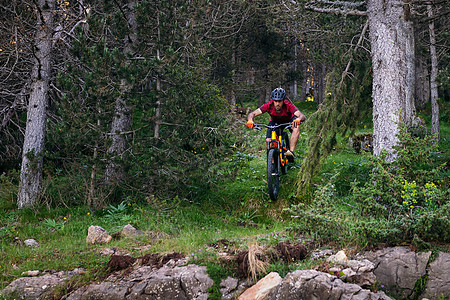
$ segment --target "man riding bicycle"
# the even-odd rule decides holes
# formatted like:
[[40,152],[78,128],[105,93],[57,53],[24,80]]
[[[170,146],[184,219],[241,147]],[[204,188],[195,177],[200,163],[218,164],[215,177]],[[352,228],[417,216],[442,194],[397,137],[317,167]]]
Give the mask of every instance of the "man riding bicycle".
[[[301,122],[305,121],[306,118],[304,114],[299,111],[297,107],[287,100],[285,90],[281,88],[275,88],[271,94],[271,100],[252,112],[248,116],[248,120],[246,124],[247,128],[253,129],[254,125],[253,118],[267,112],[271,117],[269,124],[270,125],[292,122],[292,131],[290,141],[290,149],[286,152],[286,156],[292,159],[295,157],[294,153],[300,133],[299,126]],[[271,133],[268,128],[266,135],[266,140],[271,141]]]

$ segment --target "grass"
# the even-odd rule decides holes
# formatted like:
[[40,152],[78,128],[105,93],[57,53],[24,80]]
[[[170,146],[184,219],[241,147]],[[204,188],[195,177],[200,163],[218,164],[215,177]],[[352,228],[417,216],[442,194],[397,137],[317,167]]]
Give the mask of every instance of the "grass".
[[[287,175],[282,177],[280,194],[278,201],[270,201],[266,189],[265,132],[244,130],[246,143],[237,148],[234,155],[223,162],[225,167],[221,179],[216,181],[214,187],[206,191],[193,203],[177,198],[170,201],[150,198],[145,202],[126,198],[123,203],[92,212],[88,207],[56,208],[49,209],[42,207],[35,210],[15,210],[14,192],[17,188],[17,172],[1,176],[0,203],[0,289],[29,270],[72,270],[76,268],[84,268],[88,271],[79,282],[81,284],[103,275],[109,257],[98,254],[105,247],[115,247],[136,257],[149,253],[161,253],[180,252],[193,258],[194,263],[205,265],[216,283],[213,293],[217,295],[219,279],[235,274],[234,266],[223,265],[209,245],[223,239],[235,242],[235,249],[247,249],[251,243],[256,242],[260,245],[272,245],[281,240],[296,240],[300,234],[317,239],[318,244],[324,243],[314,232],[300,229],[298,221],[292,218],[291,208],[296,204],[295,193],[295,184],[300,166],[307,137],[302,135],[296,152],[297,158],[295,164],[291,165]],[[369,171],[365,163],[368,153],[357,154],[347,146],[347,137],[339,137],[335,151],[325,160],[320,174],[316,177],[313,191],[324,189],[333,200],[333,213],[336,219],[327,219],[329,211],[322,207],[312,207],[322,217],[321,222],[333,226],[333,222],[344,222],[351,225],[354,204],[348,192],[352,181],[366,181]],[[114,239],[109,245],[87,245],[85,241],[89,225],[103,226],[109,233],[115,233],[128,223],[141,230],[158,234],[164,238],[156,238],[152,235],[146,235],[133,239]],[[309,268],[318,262],[306,260],[298,263],[287,265],[277,262],[268,266],[265,272],[277,271],[283,276],[292,270]],[[364,241],[355,241],[359,236],[352,236],[353,231],[341,232],[341,237],[327,242],[340,248],[354,244],[364,245]],[[441,123],[442,149],[443,155],[449,156],[450,130],[448,123]],[[40,247],[26,247],[22,242],[31,237],[39,242]],[[311,114],[315,108],[306,105],[300,109],[307,115]],[[257,121],[261,123],[268,122],[262,115]],[[368,128],[359,128],[362,132]]]

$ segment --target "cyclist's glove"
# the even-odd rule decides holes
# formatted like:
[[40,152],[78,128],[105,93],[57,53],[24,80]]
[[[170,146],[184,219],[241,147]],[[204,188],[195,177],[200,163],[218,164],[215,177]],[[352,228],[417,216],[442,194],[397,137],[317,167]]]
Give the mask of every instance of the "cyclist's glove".
[[254,122],[250,120],[248,122],[247,120],[246,126],[251,129],[255,128],[254,127]]
[[297,128],[301,123],[301,122],[300,118],[295,119],[292,123],[292,127],[294,128]]

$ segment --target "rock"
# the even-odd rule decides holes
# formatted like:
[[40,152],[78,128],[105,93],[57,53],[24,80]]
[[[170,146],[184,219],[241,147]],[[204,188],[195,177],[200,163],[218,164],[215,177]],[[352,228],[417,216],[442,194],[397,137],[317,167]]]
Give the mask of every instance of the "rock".
[[47,274],[42,276],[36,277],[24,277],[16,279],[12,282],[0,292],[0,298],[3,299],[16,299],[15,297],[22,299],[44,299],[46,294],[52,291],[55,287],[64,285],[66,280],[72,276],[73,276],[73,273],[65,272],[60,272],[53,274]]
[[145,234],[144,233],[144,232],[140,230],[138,230],[131,225],[129,224],[126,224],[120,233],[120,236],[125,237],[134,237]]
[[271,272],[253,286],[245,291],[244,293],[239,296],[238,300],[263,300],[268,299],[267,297],[271,290],[275,288],[282,280],[279,274],[275,272]]
[[392,248],[387,248],[374,252],[370,252],[366,254],[367,259],[373,262],[375,265],[374,273],[378,281],[388,289],[392,293],[401,295],[402,298],[406,298],[412,294],[416,281],[426,274],[426,267],[431,254],[431,252],[421,253],[416,253],[405,247],[394,247]]
[[109,276],[105,281],[99,284],[92,284],[77,290],[64,299],[68,300],[101,299],[141,300],[146,299],[207,299],[209,294],[208,289],[213,286],[213,281],[208,277],[205,266],[189,265],[180,267],[175,266],[172,261],[172,266],[165,265],[161,268],[156,270],[150,266],[143,266],[122,275]]
[[32,270],[34,271],[28,270],[30,271],[23,272],[22,275],[25,275],[30,277],[34,277],[39,275],[40,273],[40,271],[38,270]]
[[81,300],[94,299],[123,300],[126,299],[126,296],[129,292],[132,283],[128,282],[104,282],[97,284],[93,284],[78,289],[73,293],[62,299],[68,300],[72,300],[77,299]]
[[450,253],[440,252],[438,256],[429,266],[428,275],[428,279],[425,291],[423,295],[425,297],[433,299],[445,299],[444,297],[450,295]]
[[30,247],[38,247],[39,245],[39,244],[36,240],[32,239],[28,239],[24,241],[24,244]]
[[334,251],[331,249],[320,250],[318,249],[319,250],[314,250],[310,255],[312,260],[317,259],[322,259],[330,256],[334,254]]
[[236,299],[236,296],[240,294],[243,290],[250,286],[248,280],[241,281],[238,279],[230,277],[226,277],[228,278],[222,280],[220,285],[220,289],[222,296],[222,300],[225,300]]
[[376,277],[373,271],[375,267],[373,263],[366,259],[362,260],[350,260],[343,265],[347,268],[342,271],[345,275],[345,281],[356,284],[362,287],[368,287],[376,282]]
[[330,300],[347,299],[355,299],[368,300],[381,299],[386,300],[391,299],[382,292],[374,293],[368,290],[362,289],[359,285],[344,282],[335,276],[314,270],[297,270],[287,275],[276,288],[272,289],[267,299],[273,300],[296,299],[326,299]]
[[106,230],[99,226],[90,226],[88,230],[88,234],[86,238],[86,243],[91,244],[97,244],[108,243],[112,240],[111,236],[107,234]]
[[329,256],[325,261],[335,263],[342,264],[348,261],[348,259],[344,251],[342,250],[333,255]]

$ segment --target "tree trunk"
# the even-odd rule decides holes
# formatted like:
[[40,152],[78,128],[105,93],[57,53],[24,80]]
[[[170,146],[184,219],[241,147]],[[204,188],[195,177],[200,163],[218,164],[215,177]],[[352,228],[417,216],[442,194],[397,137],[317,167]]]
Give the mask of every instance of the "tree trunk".
[[314,83],[314,88],[313,92],[314,100],[315,101],[319,104],[323,103],[324,102],[325,90],[325,79],[326,71],[325,64],[323,63],[317,63],[315,68]]
[[416,109],[420,110],[424,108],[426,103],[430,101],[430,88],[429,73],[425,55],[424,57],[419,55],[416,59],[416,76],[415,99],[415,103]]
[[374,154],[378,156],[383,149],[387,150],[389,154],[386,160],[391,161],[395,159],[393,148],[398,142],[399,123],[412,119],[410,115],[414,111],[410,106],[410,83],[406,80],[411,76],[408,72],[409,61],[407,55],[407,46],[411,37],[405,18],[407,14],[404,1],[400,0],[387,1],[381,0],[368,0],[368,13],[373,71],[373,126]]
[[[155,121],[154,134],[154,138],[159,139],[160,135],[160,128],[162,120],[162,111],[161,90],[161,79],[159,74],[157,74],[156,77],[156,100]],[[156,13],[157,19],[157,38],[158,46],[159,48],[160,36],[160,28],[159,11],[158,9]],[[156,52],[158,62],[161,58],[160,49],[158,48],[157,47]]]
[[[296,39],[294,39],[294,57],[293,66],[294,72],[297,76],[298,66],[298,57],[297,59],[298,53],[298,40]],[[298,79],[296,75],[292,82],[291,90],[291,94],[293,99],[296,100],[298,99]]]
[[21,170],[18,197],[18,208],[23,208],[32,206],[36,203],[42,188],[42,176],[43,162],[42,153],[44,146],[46,127],[46,112],[47,108],[52,52],[52,42],[55,0],[39,0],[37,3],[37,21],[34,50],[35,50],[35,60],[31,76],[31,92],[27,110],[27,118],[23,149]]
[[436,40],[435,36],[433,16],[434,16],[432,7],[431,5],[427,5],[428,16],[431,21],[429,25],[430,45],[431,64],[430,85],[431,96],[432,116],[432,121],[431,132],[433,136],[434,134],[436,138],[439,142],[440,137],[439,120],[439,116],[438,95],[438,90],[437,86],[436,79],[438,72],[438,65],[436,49]]
[[231,87],[230,104],[233,109],[237,108],[236,107],[236,95],[235,91],[236,85],[236,52],[237,52],[235,44],[235,40],[233,40],[232,47],[231,66],[232,64],[231,77]]
[[415,81],[416,73],[415,50],[415,43],[414,28],[413,23],[409,20],[404,20],[402,25],[403,32],[404,32],[406,60],[406,93],[404,105],[404,122],[408,125],[414,125],[414,118],[416,117],[415,98]]
[[[115,108],[114,115],[111,127],[111,145],[108,149],[107,152],[109,156],[109,160],[105,172],[104,181],[107,185],[121,182],[125,176],[122,160],[125,154],[126,148],[126,140],[124,132],[128,131],[130,127],[130,114],[125,99],[126,95],[122,94],[121,97],[117,98],[115,102]],[[120,88],[125,90],[125,87]],[[124,82],[122,85],[126,85]]]
[[303,75],[302,80],[300,96],[300,100],[302,101],[306,101],[307,94],[309,91],[308,84],[308,80],[310,80],[310,78],[308,68],[308,64],[305,60],[302,64]]
[[[122,79],[120,85],[120,94],[116,100],[113,119],[111,127],[111,145],[107,152],[110,159],[106,167],[104,179],[106,185],[121,182],[125,177],[124,167],[122,162],[126,149],[126,137],[124,133],[129,130],[131,122],[130,108],[127,105],[127,95],[132,87],[127,83],[125,79]],[[124,38],[124,42],[125,46],[123,51],[126,60],[129,54],[132,53],[132,45],[136,42],[137,26],[135,18],[135,1],[128,1],[127,18],[130,29],[130,34]],[[127,61],[125,65],[129,65]]]

